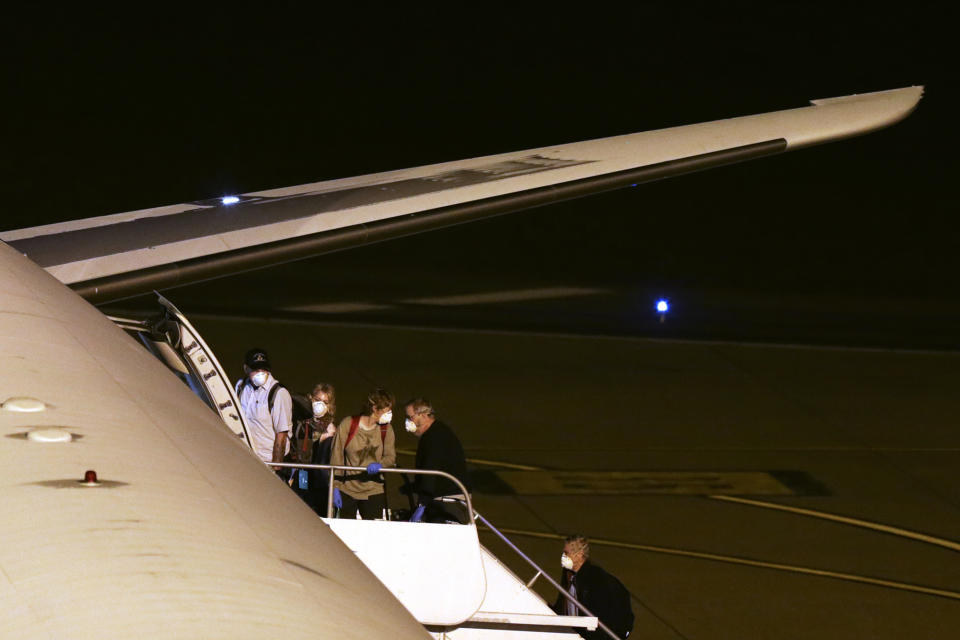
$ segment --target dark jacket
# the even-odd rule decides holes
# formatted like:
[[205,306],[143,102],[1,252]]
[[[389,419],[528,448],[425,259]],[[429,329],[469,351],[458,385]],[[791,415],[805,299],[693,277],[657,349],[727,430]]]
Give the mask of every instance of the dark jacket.
[[[569,587],[570,581],[574,581],[576,589],[576,598],[616,634],[623,639],[633,629],[634,617],[630,602],[630,594],[619,580],[601,568],[587,560],[576,573],[564,569],[561,583],[565,590]],[[598,626],[594,632],[578,627],[577,632],[584,638],[590,640],[610,640],[609,636]],[[565,615],[567,600],[560,593],[552,609],[560,615]]]
[[[439,420],[435,420],[429,428],[420,436],[416,457],[416,469],[444,471],[456,477],[470,490],[467,477],[465,456],[460,441],[449,426]],[[452,482],[444,478],[436,476],[417,476],[414,486],[421,499],[431,499],[435,497],[460,494],[461,490]]]
[[[307,502],[321,517],[327,517],[327,512],[328,489],[330,470],[312,470],[310,474],[310,493]],[[313,443],[312,464],[330,464],[331,451],[334,438],[330,437],[320,442]]]

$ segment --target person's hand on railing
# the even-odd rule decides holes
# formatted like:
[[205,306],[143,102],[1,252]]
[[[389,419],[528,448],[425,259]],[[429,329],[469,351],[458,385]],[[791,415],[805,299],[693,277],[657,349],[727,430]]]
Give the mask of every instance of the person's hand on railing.
[[425,505],[421,504],[416,508],[410,518],[409,522],[421,522],[425,511]]
[[374,462],[369,464],[366,468],[366,470],[369,475],[373,475],[379,473],[382,468],[382,464],[380,463]]
[[334,487],[333,492],[333,506],[339,509],[342,508],[343,504],[342,497],[339,489]]

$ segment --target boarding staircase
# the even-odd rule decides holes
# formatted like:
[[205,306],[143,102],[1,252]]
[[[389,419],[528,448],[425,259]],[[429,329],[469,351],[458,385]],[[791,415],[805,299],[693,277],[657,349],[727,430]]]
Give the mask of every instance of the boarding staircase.
[[[540,567],[474,509],[469,495],[458,479],[443,472],[407,469],[385,468],[381,472],[414,475],[442,475],[461,487],[465,499],[461,503],[467,516],[467,524],[444,524],[383,520],[336,519],[329,510],[324,521],[437,640],[528,640],[545,635],[557,640],[579,640],[576,629],[596,630],[598,626],[613,640],[621,640],[581,604],[567,593]],[[496,535],[537,573],[527,583],[521,579],[479,542],[478,523]],[[531,587],[541,576],[577,606],[582,616],[558,616]],[[365,468],[328,465],[285,464],[274,466],[360,472]],[[332,505],[332,488],[328,504]]]

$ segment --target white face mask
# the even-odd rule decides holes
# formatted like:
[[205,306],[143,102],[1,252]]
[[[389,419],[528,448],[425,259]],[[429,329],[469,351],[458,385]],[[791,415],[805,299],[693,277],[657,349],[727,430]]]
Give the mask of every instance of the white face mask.
[[573,562],[571,558],[564,553],[561,556],[561,566],[565,569],[573,571]]
[[384,425],[390,423],[392,420],[392,409],[383,414],[378,420],[378,424]]
[[315,401],[312,403],[313,415],[318,418],[326,414],[328,408],[326,403],[322,401]]
[[405,427],[408,432],[412,433],[416,433],[417,429],[417,426],[411,419],[407,418],[405,422]]
[[269,375],[267,371],[258,371],[251,376],[251,380],[254,385],[258,387],[263,386],[267,380]]

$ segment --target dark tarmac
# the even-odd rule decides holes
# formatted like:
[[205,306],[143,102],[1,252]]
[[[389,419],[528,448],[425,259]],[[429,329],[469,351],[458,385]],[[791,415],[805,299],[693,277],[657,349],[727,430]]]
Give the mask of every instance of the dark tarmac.
[[[317,380],[336,384],[340,416],[355,411],[365,390],[381,384],[401,398],[426,394],[460,436],[475,472],[477,509],[544,567],[557,574],[562,535],[577,531],[594,539],[593,559],[617,575],[632,593],[637,620],[632,638],[949,638],[960,624],[960,479],[960,434],[957,429],[960,353],[947,350],[865,348],[736,342],[722,332],[706,342],[694,336],[657,337],[655,332],[679,323],[673,315],[663,325],[623,288],[521,281],[482,290],[466,281],[438,290],[329,285],[313,299],[304,290],[275,300],[258,288],[264,304],[237,314],[230,297],[245,284],[235,279],[168,294],[192,319],[232,374],[239,366],[240,355],[253,343],[269,349],[278,377],[291,388],[307,390]],[[482,540],[525,580],[534,575],[486,532]],[[629,336],[585,321],[587,308],[613,327],[628,328],[622,317],[642,317]],[[762,338],[794,342],[804,337],[785,325]],[[416,441],[395,425],[401,450],[415,451]],[[633,472],[620,494],[613,471]],[[777,326],[773,314],[754,314],[754,322]],[[539,470],[588,472],[557,477]],[[542,580],[537,587],[551,602],[554,596]],[[257,275],[259,285],[275,276]],[[533,328],[525,319],[541,318]]]

